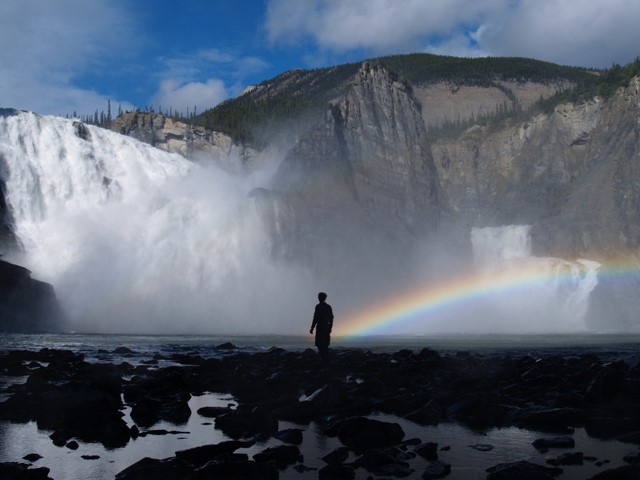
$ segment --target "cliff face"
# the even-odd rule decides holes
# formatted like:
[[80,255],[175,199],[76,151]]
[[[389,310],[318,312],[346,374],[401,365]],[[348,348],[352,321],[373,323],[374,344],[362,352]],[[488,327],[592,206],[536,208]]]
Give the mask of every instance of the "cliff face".
[[249,148],[235,145],[230,137],[222,133],[213,131],[200,126],[188,124],[159,113],[141,112],[128,112],[115,119],[112,123],[111,130],[134,138],[166,151],[180,154],[189,159],[204,160],[208,159],[213,160],[224,169],[231,171],[240,171],[252,163],[258,153]]
[[[354,251],[353,247],[360,244],[355,250],[365,258],[388,244],[406,245],[410,239],[437,229],[442,208],[440,188],[419,108],[411,93],[411,88],[381,65],[363,63],[344,97],[332,103],[323,120],[304,135],[282,162],[274,180],[274,188],[281,193],[281,211],[285,212],[282,223],[290,226],[280,232],[293,257],[315,252],[320,256],[330,252],[333,257],[341,251]],[[365,252],[369,244],[373,252]],[[361,242],[364,235],[368,242]]]
[[524,223],[533,224],[534,249],[539,253],[563,256],[597,256],[615,252],[635,250],[640,244],[640,229],[637,223],[639,210],[638,161],[640,150],[638,117],[640,113],[640,81],[637,77],[632,84],[607,101],[597,100],[577,105],[569,104],[561,105],[550,115],[539,115],[524,123],[508,126],[497,131],[478,127],[468,130],[459,140],[435,143],[432,149],[445,197],[462,219],[473,225]]
[[62,319],[62,314],[52,286],[47,283],[32,279],[28,269],[0,260],[0,331],[31,333],[56,331],[60,329]]

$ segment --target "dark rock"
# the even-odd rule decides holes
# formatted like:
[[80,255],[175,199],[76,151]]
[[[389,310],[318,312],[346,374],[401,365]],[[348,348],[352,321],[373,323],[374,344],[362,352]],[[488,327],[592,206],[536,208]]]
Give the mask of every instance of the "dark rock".
[[11,462],[7,462],[5,463],[0,463],[0,478],[3,480],[52,480],[48,475],[50,470],[46,467],[32,468],[27,464]]
[[525,461],[518,461],[518,462],[498,464],[486,470],[488,473],[487,480],[551,480],[563,473],[562,469],[555,467],[547,467],[535,464]]
[[79,447],[79,445],[77,441],[71,441],[66,444],[66,448],[73,450],[77,450]]
[[233,454],[238,448],[247,448],[252,446],[255,443],[251,441],[225,441],[217,444],[205,445],[185,450],[177,451],[175,453],[176,458],[194,467],[198,468],[203,466],[208,462],[224,455]]
[[640,476],[640,464],[635,464],[633,465],[627,465],[619,467],[606,470],[595,475],[589,480],[637,480]]
[[287,429],[280,431],[276,432],[273,436],[275,438],[286,443],[297,445],[301,445],[303,441],[303,434],[302,430],[298,429]]
[[25,455],[23,458],[23,459],[33,463],[34,462],[38,461],[39,459],[43,458],[42,456],[36,453],[30,453],[32,454]]
[[560,437],[548,438],[540,438],[535,440],[532,444],[535,448],[539,450],[543,450],[551,448],[575,448],[575,442],[573,438],[565,436]]
[[173,394],[166,394],[157,397],[153,396],[148,396],[141,399],[134,403],[131,410],[131,417],[140,427],[149,427],[161,420],[166,420],[175,424],[182,424],[187,422],[191,414],[191,411],[188,403],[191,396],[187,393],[179,391]]
[[349,449],[346,447],[340,447],[321,458],[325,463],[330,464],[336,464],[345,462],[349,456]]
[[406,477],[411,475],[415,471],[410,467],[408,463],[399,458],[398,451],[394,449],[369,449],[361,457],[356,460],[353,466],[366,468],[365,469],[370,472],[380,476]]
[[588,418],[585,424],[585,430],[589,436],[605,439],[611,439],[634,433],[640,429],[640,417],[627,417],[623,416],[619,417],[610,416],[604,417],[594,417]]
[[234,344],[230,342],[228,342],[215,346],[216,350],[233,350],[237,348]]
[[80,457],[86,460],[95,460],[100,459],[100,456],[98,455],[83,455]]
[[[58,302],[52,285],[31,278],[31,272],[25,268],[0,259],[0,331],[26,333],[36,333],[57,331],[61,328],[64,316]],[[4,199],[2,185],[0,185],[0,215]]]
[[434,400],[430,400],[427,404],[404,415],[404,417],[420,425],[437,425],[442,418],[442,412],[440,406]]
[[572,427],[585,425],[586,415],[583,411],[573,408],[565,407],[551,408],[535,406],[530,408],[518,410],[514,415],[514,424],[521,427],[548,432],[558,432],[563,433],[569,431]]
[[451,470],[451,465],[445,462],[439,461],[435,461],[428,464],[421,477],[426,480],[436,479],[443,478],[450,474]]
[[351,480],[355,479],[355,472],[353,467],[347,465],[341,464],[329,464],[319,470],[318,474],[320,480]]
[[261,452],[254,454],[253,459],[258,463],[275,462],[277,468],[281,470],[286,468],[289,465],[297,462],[301,460],[300,450],[296,446],[288,445],[279,445],[281,446],[267,448]]
[[416,447],[414,451],[421,456],[427,459],[427,460],[434,461],[438,459],[438,443],[434,442],[426,442]]
[[405,435],[401,426],[396,423],[384,422],[363,417],[355,417],[341,421],[339,426],[338,437],[343,444],[351,448],[357,453],[363,452],[370,448],[382,448],[395,445],[401,442]]
[[582,465],[584,462],[584,456],[582,452],[571,452],[569,453],[565,453],[553,459],[549,459],[546,463],[554,466],[567,465]]
[[197,410],[198,415],[208,418],[215,418],[220,415],[230,412],[230,408],[226,407],[202,407]]
[[219,429],[232,438],[238,438],[251,436],[259,434],[264,435],[272,435],[278,431],[278,422],[276,418],[268,412],[258,407],[250,411],[236,410],[216,417],[215,422],[215,428]]
[[174,457],[162,460],[146,457],[128,467],[115,475],[115,480],[146,480],[150,479],[159,480],[184,480],[192,478],[192,470],[182,462]]
[[121,346],[122,347],[118,347],[113,350],[113,353],[122,355],[123,354],[135,354],[136,352],[127,347]]
[[194,480],[207,480],[211,479],[222,480],[235,480],[239,479],[256,480],[278,480],[279,474],[274,464],[270,463],[265,463],[261,464],[247,459],[243,456],[236,454],[231,454],[226,457],[224,456],[209,462],[203,467],[197,470]]
[[623,457],[623,461],[630,464],[640,464],[640,451],[638,452],[630,453],[624,456]]
[[617,440],[621,442],[635,444],[640,445],[640,431],[636,431],[638,432],[634,432],[622,435],[617,438]]

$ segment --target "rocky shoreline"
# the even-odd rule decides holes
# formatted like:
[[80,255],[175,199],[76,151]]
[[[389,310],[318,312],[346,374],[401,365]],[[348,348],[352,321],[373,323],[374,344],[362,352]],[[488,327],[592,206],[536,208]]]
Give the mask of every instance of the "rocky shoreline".
[[[298,478],[347,479],[358,478],[445,478],[456,470],[456,463],[442,460],[442,452],[448,448],[426,438],[408,436],[398,422],[381,420],[377,415],[408,420],[419,426],[458,424],[476,431],[512,427],[538,432],[533,448],[547,454],[545,463],[534,463],[522,458],[486,469],[487,480],[565,478],[563,470],[585,463],[601,464],[596,475],[569,478],[618,479],[640,479],[640,362],[636,360],[609,362],[595,354],[530,356],[518,355],[441,354],[426,348],[420,351],[400,350],[394,353],[374,353],[360,349],[333,350],[328,364],[321,362],[314,350],[288,351],[276,347],[261,353],[246,353],[227,343],[214,347],[218,355],[209,357],[187,352],[164,356],[158,353],[135,365],[125,360],[135,353],[123,347],[116,352],[123,361],[102,363],[88,362],[83,355],[68,350],[0,351],[0,370],[3,380],[0,420],[15,423],[35,422],[40,430],[49,431],[52,444],[70,450],[82,443],[98,442],[108,449],[119,449],[140,436],[180,433],[180,427],[194,414],[208,420],[229,439],[182,450],[167,458],[144,458],[118,471],[117,480],[235,478],[257,479]],[[591,439],[617,440],[628,447],[615,465],[577,450],[572,433],[581,427]],[[339,441],[340,446],[322,458],[322,468],[313,467],[301,452],[310,422],[316,424],[324,437]],[[48,467],[35,467],[39,454],[0,465],[1,479],[50,479]],[[189,406],[191,396],[220,391],[232,395],[237,405],[201,407],[194,413]],[[272,437],[281,443],[249,455],[243,451]],[[177,425],[175,432],[154,428],[160,421]],[[481,443],[469,446],[480,451],[493,449],[493,445]],[[124,407],[130,408],[130,424],[123,417]],[[282,422],[298,427],[280,429]]]

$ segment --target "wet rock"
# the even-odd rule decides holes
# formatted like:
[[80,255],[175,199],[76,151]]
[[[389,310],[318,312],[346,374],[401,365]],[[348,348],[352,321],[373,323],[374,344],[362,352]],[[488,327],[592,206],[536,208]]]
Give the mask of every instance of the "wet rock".
[[547,467],[535,464],[525,461],[518,461],[518,462],[498,464],[486,470],[488,473],[487,480],[511,480],[515,479],[522,480],[551,480],[563,473],[562,469],[555,467]]
[[325,463],[330,464],[336,464],[345,462],[349,456],[349,449],[346,447],[340,447],[321,458]]
[[427,404],[404,415],[404,417],[420,425],[437,425],[441,421],[443,417],[441,409],[437,402],[431,399]]
[[132,405],[131,414],[131,418],[141,427],[150,427],[161,420],[165,420],[175,424],[183,424],[187,422],[191,414],[191,411],[188,403],[191,397],[189,393],[177,391],[175,394],[165,394],[161,396],[146,396],[137,401]]
[[634,417],[622,416],[618,417],[614,416],[598,417],[589,417],[585,424],[585,430],[589,436],[604,439],[611,439],[634,433],[640,429],[640,417],[636,416]]
[[633,432],[628,434],[622,435],[616,439],[619,441],[626,443],[636,444],[640,445],[640,431],[636,431],[638,432]]
[[218,416],[215,420],[215,428],[222,430],[225,434],[234,439],[256,435],[272,435],[278,431],[278,422],[276,418],[268,412],[258,407],[249,411],[240,409]]
[[251,441],[225,441],[217,444],[205,445],[175,452],[176,458],[194,467],[198,468],[203,466],[210,461],[225,455],[233,454],[238,448],[249,448],[255,443]]
[[401,459],[397,449],[369,449],[353,464],[357,467],[361,467],[372,473],[381,476],[406,477],[411,475],[415,470],[410,468],[409,464]]
[[0,463],[0,477],[3,480],[52,480],[48,475],[50,470],[46,467],[30,468],[30,465],[26,464],[11,462],[4,463]]
[[329,464],[319,470],[318,474],[320,480],[351,480],[355,479],[355,471],[353,467],[347,465],[341,464]]
[[421,477],[426,480],[436,479],[443,478],[450,474],[451,470],[451,465],[445,462],[439,461],[435,461],[428,464]]
[[542,451],[551,448],[575,448],[575,442],[573,438],[565,436],[561,437],[545,438],[540,438],[535,440],[532,444],[535,448]]
[[77,441],[70,441],[64,446],[67,448],[71,450],[77,450],[79,447],[79,445]]
[[416,447],[415,452],[419,455],[427,459],[427,460],[434,461],[438,459],[438,443],[434,442],[425,442]]
[[267,448],[261,452],[257,453],[253,456],[254,461],[258,463],[263,463],[274,462],[279,470],[284,470],[287,466],[302,460],[299,448],[291,445],[279,445],[281,446]]
[[100,456],[98,455],[82,455],[81,458],[83,458],[85,460],[95,460],[100,459]]
[[556,432],[563,433],[571,430],[571,427],[585,425],[586,415],[582,410],[568,407],[549,408],[542,406],[535,406],[525,409],[521,409],[515,412],[513,422],[516,426],[548,432]]
[[215,460],[209,462],[203,467],[197,470],[193,478],[195,480],[208,480],[212,479],[229,480],[243,479],[252,480],[276,480],[280,477],[278,471],[273,463],[258,463],[235,454],[225,457],[221,457]]
[[217,345],[215,348],[217,349],[215,350],[233,350],[237,348],[233,343],[229,342],[225,342],[225,343]]
[[42,458],[44,458],[42,456],[36,453],[31,453],[29,454],[24,456],[23,459],[28,461],[32,463],[37,461]]
[[640,476],[640,464],[636,464],[634,465],[627,465],[619,467],[606,470],[595,475],[589,480],[637,480]]
[[354,417],[339,422],[338,433],[338,437],[343,444],[351,448],[357,453],[363,452],[371,448],[382,448],[395,445],[401,442],[405,434],[402,428],[399,424],[375,420],[364,417]]
[[623,459],[626,463],[635,464],[640,464],[640,451],[632,453],[630,453],[624,456]]
[[115,480],[146,480],[150,479],[159,480],[183,480],[192,478],[192,470],[182,462],[175,457],[162,460],[146,457],[128,467],[115,475]]
[[276,432],[273,436],[275,438],[286,443],[297,445],[301,445],[303,441],[303,434],[302,430],[298,429],[287,429]]
[[584,456],[582,452],[571,452],[562,454],[556,458],[547,460],[546,463],[554,466],[567,465],[582,465],[584,462]]
[[229,413],[231,409],[227,407],[202,407],[197,410],[198,414],[206,418],[215,418],[220,415],[227,413]]

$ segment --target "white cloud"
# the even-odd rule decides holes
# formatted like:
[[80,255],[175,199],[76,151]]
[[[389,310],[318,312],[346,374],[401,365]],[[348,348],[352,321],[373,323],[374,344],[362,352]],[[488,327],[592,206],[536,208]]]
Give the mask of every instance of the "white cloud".
[[612,62],[627,63],[637,57],[640,32],[636,22],[640,16],[640,2],[635,0],[347,0],[269,0],[265,25],[269,41],[274,45],[299,45],[309,39],[321,55],[327,51],[340,54],[359,49],[375,54],[426,51],[443,54],[471,56],[488,55],[525,56],[566,64],[600,67],[610,66]]
[[155,108],[162,107],[162,111],[170,109],[186,115],[187,111],[192,112],[195,106],[198,112],[202,112],[218,104],[229,96],[226,89],[223,81],[219,79],[210,79],[203,83],[197,82],[182,83],[174,79],[168,79],[161,82],[159,90],[153,97],[153,103]]
[[498,22],[488,23],[478,36],[478,42],[495,55],[522,56],[538,58],[559,63],[584,66],[607,67],[614,62],[624,64],[633,60],[640,52],[640,29],[637,24],[640,17],[640,2],[635,0],[522,0],[515,8],[505,11]]
[[116,3],[108,0],[93,0],[89,2],[81,0],[9,0],[0,3],[0,95],[0,105],[54,114],[70,113],[75,110],[84,113],[92,112],[99,105],[106,105],[106,97],[91,90],[84,90],[73,85],[72,80],[75,74],[98,68],[101,59],[116,52],[122,44],[122,33],[128,25]]

